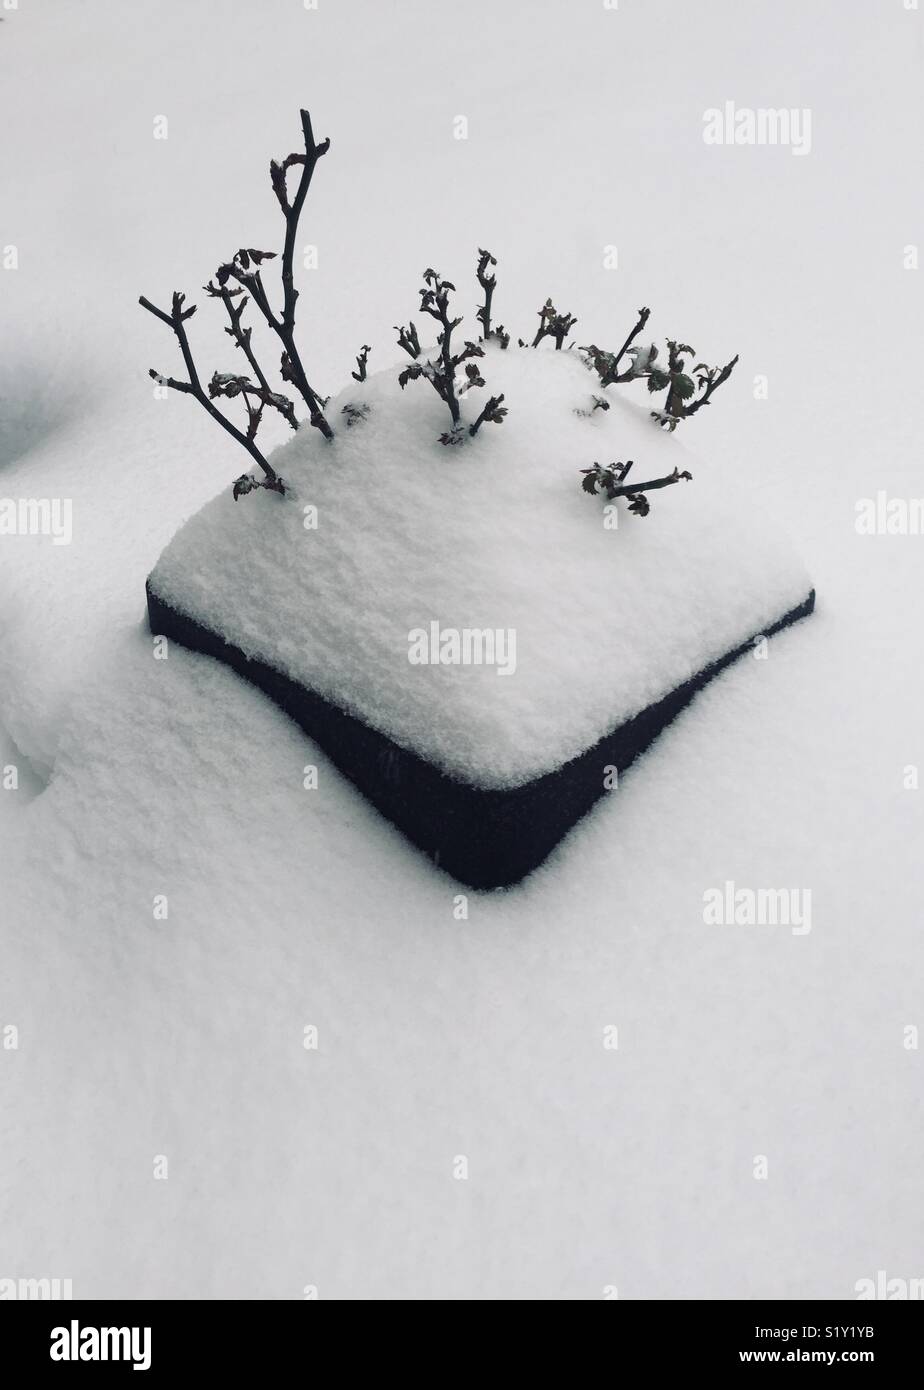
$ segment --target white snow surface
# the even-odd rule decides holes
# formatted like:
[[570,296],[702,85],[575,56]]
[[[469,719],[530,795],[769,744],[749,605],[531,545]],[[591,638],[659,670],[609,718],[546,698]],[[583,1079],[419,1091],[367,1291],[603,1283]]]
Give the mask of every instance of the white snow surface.
[[[18,790],[0,790],[0,1042],[17,1026],[19,1047],[0,1046],[0,1278],[71,1276],[76,1297],[273,1298],[486,1299],[713,1298],[855,1298],[860,1278],[922,1276],[922,1050],[906,1043],[922,1023],[923,794],[907,778],[924,763],[920,621],[924,544],[919,536],[857,536],[858,497],[920,497],[924,435],[911,384],[869,366],[919,360],[922,278],[902,264],[924,221],[919,159],[921,13],[854,0],[572,5],[449,3],[227,4],[219,26],[213,0],[161,0],[144,28],[125,0],[66,0],[5,11],[0,33],[2,244],[19,246],[19,270],[0,270],[0,496],[72,498],[74,543],[4,536],[0,562],[0,765],[20,768]],[[156,402],[146,370],[177,371],[173,340],[135,301],[195,288],[237,245],[277,246],[280,215],[267,182],[267,158],[293,150],[300,104],[332,140],[305,207],[304,241],[319,247],[319,269],[298,273],[303,350],[324,392],[339,390],[363,341],[380,365],[428,264],[456,281],[471,327],[473,247],[498,255],[497,317],[525,338],[546,295],[579,315],[578,342],[620,343],[645,303],[653,335],[681,334],[710,361],[740,350],[737,372],[682,436],[705,460],[610,539],[651,545],[711,484],[744,481],[791,531],[820,594],[819,611],[716,679],[523,886],[468,898],[468,919],[455,916],[457,885],[406,844],[267,698],[221,665],[176,648],[156,662],[144,615],[144,580],[173,535],[243,469],[241,452],[185,397]],[[704,147],[701,114],[730,96],[754,106],[811,105],[813,150]],[[725,883],[812,889],[812,932],[704,924],[703,892]],[[233,368],[233,350],[203,308],[192,322],[202,364]],[[578,458],[562,466],[584,527],[597,505],[577,491]],[[151,138],[154,115],[169,116],[169,140]],[[469,140],[452,139],[457,113],[469,115]],[[318,790],[303,789],[305,764],[318,764]],[[618,244],[619,270],[602,268],[608,244]]]
[[[342,392],[327,408],[338,434],[329,444],[307,423],[270,460],[292,490],[286,498],[261,491],[234,502],[227,489],[187,522],[159,560],[151,579],[156,594],[238,647],[332,700],[458,778],[480,786],[511,787],[554,769],[804,600],[812,584],[786,537],[748,493],[720,479],[650,418],[650,404],[626,399],[626,386],[606,390],[612,408],[587,415],[600,383],[577,352],[488,345],[479,365],[487,385],[463,395],[463,420],[474,421],[488,394],[503,393],[509,413],[501,425],[487,423],[458,447],[438,443],[451,418],[428,381],[412,381],[403,392],[392,368]],[[582,492],[580,467],[633,459],[629,481],[641,482],[687,469],[695,478],[649,494],[653,511],[644,519],[628,513],[626,498],[615,504],[616,529],[605,528],[605,498]],[[420,664],[410,662],[410,634],[425,632],[431,652],[433,622],[440,629],[503,629],[516,648],[497,647],[494,664]],[[367,418],[347,428],[343,406],[366,405]],[[306,504],[317,508],[317,530],[304,527]]]

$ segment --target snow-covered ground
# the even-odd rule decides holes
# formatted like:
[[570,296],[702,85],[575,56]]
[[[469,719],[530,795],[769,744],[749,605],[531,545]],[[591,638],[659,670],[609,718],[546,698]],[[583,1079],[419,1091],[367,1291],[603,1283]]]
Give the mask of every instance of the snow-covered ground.
[[[2,960],[0,1046],[0,1277],[70,1276],[76,1296],[304,1297],[569,1297],[851,1297],[861,1277],[924,1275],[919,1167],[922,1062],[905,1029],[921,1025],[921,795],[903,784],[922,762],[919,606],[924,536],[857,534],[857,499],[924,495],[913,375],[920,345],[920,279],[902,257],[921,237],[923,199],[914,178],[921,113],[922,13],[864,0],[642,5],[365,3],[163,4],[142,11],[110,0],[23,4],[0,25],[0,248],[18,248],[18,269],[0,270],[0,496],[71,499],[74,538],[0,537],[0,760],[20,768],[19,790],[2,790]],[[302,227],[319,267],[302,273],[301,335],[326,393],[343,387],[362,342],[393,361],[393,324],[408,319],[422,268],[434,264],[467,292],[475,246],[498,255],[498,316],[524,334],[547,295],[579,316],[579,341],[611,342],[648,303],[655,329],[691,340],[708,360],[742,359],[712,408],[680,428],[708,469],[740,476],[790,528],[820,594],[817,614],[717,680],[541,869],[516,891],[467,898],[384,823],[268,701],[220,666],[176,649],[156,661],[144,619],[144,578],[180,525],[241,471],[242,460],[191,401],[155,401],[146,368],[174,371],[174,342],[135,302],[197,287],[238,244],[276,246],[280,231],[265,164],[296,147],[300,104],[333,146],[317,173]],[[733,99],[739,106],[812,108],[812,149],[705,146],[702,113]],[[811,930],[704,923],[703,893],[727,883],[811,892]],[[321,769],[316,791],[302,786],[307,763]]]

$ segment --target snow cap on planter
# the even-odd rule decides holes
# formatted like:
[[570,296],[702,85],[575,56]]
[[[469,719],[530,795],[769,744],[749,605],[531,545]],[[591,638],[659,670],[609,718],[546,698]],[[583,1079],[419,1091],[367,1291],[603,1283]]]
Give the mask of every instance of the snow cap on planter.
[[[292,495],[255,494],[239,505],[223,493],[190,519],[161,556],[149,583],[160,600],[353,715],[447,774],[481,788],[511,788],[551,772],[807,598],[811,581],[785,538],[750,499],[736,496],[732,480],[695,461],[679,435],[657,430],[644,406],[611,394],[610,410],[585,413],[594,380],[576,351],[501,349],[488,343],[484,370],[492,393],[503,392],[510,410],[502,428],[486,429],[457,449],[438,443],[446,411],[434,392],[402,392],[392,368],[350,385],[327,409],[334,420],[349,406],[362,414],[328,444],[306,425],[272,456]],[[616,528],[605,525],[604,498],[589,499],[576,484],[576,468],[606,458],[631,459],[646,477],[688,470],[696,481],[657,493],[657,515],[643,522],[625,513]],[[515,633],[517,667],[509,679],[498,679],[496,664],[409,661],[409,634],[434,623],[443,630]],[[316,529],[303,526],[305,505],[316,508]],[[477,406],[465,396],[466,417]]]

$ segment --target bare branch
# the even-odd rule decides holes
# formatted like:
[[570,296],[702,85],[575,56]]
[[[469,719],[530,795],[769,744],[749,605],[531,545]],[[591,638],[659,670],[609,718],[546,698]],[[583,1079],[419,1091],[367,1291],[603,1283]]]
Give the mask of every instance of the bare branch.
[[503,394],[490,397],[476,420],[469,428],[469,434],[473,437],[485,421],[496,423],[502,423],[507,413],[507,409],[501,405],[505,398]]
[[710,403],[710,399],[715,390],[727,380],[739,360],[739,355],[737,355],[721,369],[705,369],[707,376],[698,380],[705,381],[705,389],[700,397],[684,408],[682,412],[683,416],[690,416],[703,406]]
[[[474,387],[485,387],[485,381],[475,359],[484,359],[485,351],[478,341],[465,340],[460,351],[452,352],[452,334],[463,319],[450,316],[449,295],[456,288],[451,282],[443,280],[436,270],[429,268],[423,273],[424,285],[420,292],[420,310],[436,320],[442,328],[438,336],[439,355],[433,360],[420,360],[420,345],[413,323],[406,329],[398,327],[399,343],[412,357],[412,363],[399,372],[398,381],[403,390],[409,381],[425,377],[450,410],[451,428],[438,436],[440,444],[455,446],[463,443],[466,436],[473,437],[485,421],[502,422],[508,411],[502,407],[503,396],[491,397],[475,422],[468,428],[461,420],[459,398]],[[478,272],[479,282],[493,284],[493,276],[486,275],[488,263],[495,263],[489,252],[481,251]],[[457,386],[456,370],[464,364],[464,380]],[[483,323],[490,324],[489,295]]]
[[627,380],[634,374],[630,372],[622,377],[618,376],[618,365],[634,341],[645,327],[650,316],[650,309],[644,306],[638,310],[638,320],[615,357],[607,377],[602,384],[606,385],[621,380]]
[[682,480],[692,480],[692,476],[688,471],[675,468],[672,474],[640,483],[629,484],[625,481],[634,461],[630,460],[625,463],[613,463],[604,467],[595,462],[591,468],[581,470],[583,476],[582,489],[592,495],[599,490],[611,501],[624,495],[630,499],[630,511],[642,516],[647,515],[651,508],[644,494],[648,492],[670,486]]
[[170,314],[158,308],[143,296],[139,297],[139,303],[157,318],[170,326],[177,339],[189,377],[186,382],[164,377],[153,369],[148,372],[152,378],[173,389],[194,396],[208,413],[253,457],[265,475],[265,486],[281,493],[285,491],[285,485],[257,447],[251,433],[244,434],[220,411],[213,405],[212,401],[203,389],[197,372],[186,332],[185,322],[195,311],[195,306],[184,309],[185,295],[175,291],[172,298],[172,310]]
[[578,320],[569,314],[559,314],[552,303],[551,299],[548,299],[539,311],[540,325],[531,345],[534,349],[547,336],[554,338],[556,350],[560,350],[568,333]]
[[[264,405],[270,405],[282,415],[293,430],[297,430],[299,425],[292,401],[284,395],[273,391],[254,354],[251,343],[252,329],[241,327],[241,318],[249,300],[242,290],[229,290],[226,285],[215,286],[210,282],[204,288],[211,297],[221,297],[231,321],[231,327],[224,330],[244,353],[257,379],[260,398]],[[240,296],[239,301],[235,305],[235,296]]]
[[352,372],[351,375],[357,382],[364,382],[367,378],[367,369],[368,355],[371,350],[371,345],[364,344],[361,349],[360,353],[356,358],[358,372]]
[[425,287],[420,291],[421,301],[420,310],[440,322],[442,328],[437,339],[440,350],[440,364],[431,364],[433,370],[429,375],[430,380],[449,409],[453,425],[459,424],[460,414],[454,379],[456,362],[452,357],[451,338],[453,330],[462,322],[461,318],[450,318],[448,304],[449,292],[456,288],[452,283],[441,279],[438,273],[428,268],[424,273]]
[[488,273],[488,267],[497,265],[496,259],[489,251],[479,248],[479,259],[476,270],[476,277],[484,292],[484,303],[478,310],[476,315],[482,326],[482,335],[485,340],[491,337],[491,308],[493,295],[496,284],[496,275]]
[[[326,139],[319,144],[314,140],[309,113],[303,109],[300,113],[305,147],[305,154],[291,154],[282,161],[271,160],[270,169],[272,186],[284,215],[286,227],[282,259],[283,309],[278,318],[271,308],[261,274],[259,260],[252,266],[252,255],[239,251],[232,261],[219,268],[217,279],[221,286],[230,277],[249,292],[266,321],[282,342],[288,364],[288,378],[298,390],[310,410],[310,422],[329,440],[333,438],[333,432],[324,415],[322,401],[309,382],[294,339],[296,305],[299,295],[294,282],[293,263],[299,220],[317,162],[329,149],[330,141]],[[301,174],[293,199],[289,199],[286,178],[288,169],[301,165]],[[262,253],[261,259],[269,258],[267,253]]]
[[415,323],[410,322],[406,328],[399,325],[394,326],[399,335],[397,344],[402,348],[415,360],[420,356],[421,348]]

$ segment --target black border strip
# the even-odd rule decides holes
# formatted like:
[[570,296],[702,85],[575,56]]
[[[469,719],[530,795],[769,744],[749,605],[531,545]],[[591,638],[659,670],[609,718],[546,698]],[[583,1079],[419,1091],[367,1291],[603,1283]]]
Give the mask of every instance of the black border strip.
[[512,886],[538,867],[580,818],[604,795],[604,767],[613,765],[622,773],[713,677],[752,648],[756,635],[770,636],[812,613],[816,602],[814,588],[802,603],[621,725],[559,769],[512,789],[482,789],[456,780],[359,719],[261,661],[250,659],[236,646],[166,603],[154,592],[149,578],[146,588],[150,631],[221,661],[270,696],[317,743],[336,766],[380,812],[438,865],[466,886],[481,890]]

